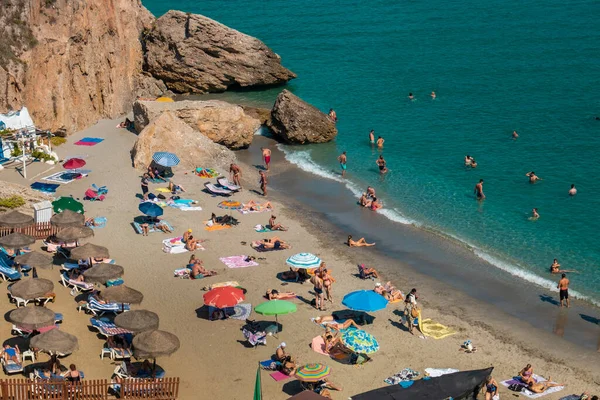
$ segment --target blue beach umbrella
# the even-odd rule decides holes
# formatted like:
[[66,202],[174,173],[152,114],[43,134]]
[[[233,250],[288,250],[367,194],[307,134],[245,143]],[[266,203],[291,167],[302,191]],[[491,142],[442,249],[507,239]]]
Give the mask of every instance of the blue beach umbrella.
[[163,215],[163,209],[159,206],[151,202],[141,202],[138,208],[141,212],[146,215],[152,217],[157,217]]
[[310,269],[318,267],[321,263],[321,259],[315,255],[308,253],[299,253],[290,257],[286,260],[286,264],[292,267]]
[[384,297],[371,290],[361,290],[352,292],[344,296],[342,303],[344,305],[352,310],[370,312],[377,311],[385,308],[388,302]]
[[360,353],[371,354],[377,352],[379,349],[379,345],[376,339],[370,334],[363,330],[359,329],[349,329],[344,331],[341,338],[342,342],[346,347],[355,352]]
[[175,154],[167,152],[156,152],[153,156],[153,160],[155,163],[165,167],[172,167],[178,165],[180,161],[178,157]]

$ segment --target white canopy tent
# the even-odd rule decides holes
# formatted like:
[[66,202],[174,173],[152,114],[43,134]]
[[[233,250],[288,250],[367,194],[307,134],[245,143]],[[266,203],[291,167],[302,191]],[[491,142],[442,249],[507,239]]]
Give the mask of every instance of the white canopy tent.
[[0,129],[16,130],[27,129],[34,129],[34,123],[26,107],[24,107],[20,110],[16,111],[12,111],[6,114],[0,114]]

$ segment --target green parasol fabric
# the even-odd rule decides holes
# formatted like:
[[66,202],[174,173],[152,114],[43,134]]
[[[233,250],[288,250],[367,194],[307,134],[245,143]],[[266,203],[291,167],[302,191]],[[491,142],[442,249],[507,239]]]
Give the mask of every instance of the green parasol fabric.
[[255,308],[255,312],[264,315],[280,315],[292,313],[296,312],[297,308],[295,304],[289,301],[283,300],[270,300],[259,305]]
[[55,213],[60,213],[65,210],[70,210],[77,213],[84,214],[84,209],[83,204],[77,201],[71,197],[62,197],[52,203],[53,208]]
[[377,352],[379,349],[379,345],[376,339],[370,334],[363,330],[357,329],[347,329],[343,334],[341,339],[343,344],[349,349],[355,352],[360,353],[371,354]]

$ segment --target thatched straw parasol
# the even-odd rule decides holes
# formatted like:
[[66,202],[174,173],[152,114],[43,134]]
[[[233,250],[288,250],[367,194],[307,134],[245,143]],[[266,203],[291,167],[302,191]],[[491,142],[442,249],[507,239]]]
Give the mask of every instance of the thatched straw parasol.
[[88,227],[84,226],[73,226],[64,228],[55,235],[58,240],[65,242],[69,242],[89,237],[94,236],[94,230]]
[[0,227],[17,228],[21,228],[29,226],[34,223],[34,218],[28,215],[22,213],[18,211],[13,211],[5,213],[0,215]]
[[45,279],[39,278],[37,279],[32,279],[22,280],[13,284],[10,288],[10,292],[13,296],[28,300],[34,299],[45,295],[52,292],[54,288],[54,284],[52,281]]
[[51,354],[70,354],[78,349],[78,342],[77,337],[62,331],[59,329],[52,329],[50,331],[37,335],[30,340],[30,347],[38,349],[41,351],[47,352]]
[[146,310],[135,310],[123,313],[116,316],[114,320],[115,325],[121,328],[137,333],[146,331],[150,331],[158,329],[159,323],[159,318],[156,313]]
[[14,232],[6,236],[0,238],[0,246],[11,249],[20,249],[35,243],[35,238],[18,232]]
[[84,272],[84,275],[86,282],[94,282],[102,284],[105,284],[107,281],[121,277],[124,273],[123,267],[115,264],[100,263],[95,265],[89,269]]
[[85,215],[67,209],[58,214],[51,217],[51,224],[55,226],[61,227],[78,226],[83,226],[85,221]]
[[131,304],[139,304],[143,301],[144,295],[140,292],[125,285],[119,285],[117,286],[112,286],[102,291],[102,298],[109,302]]
[[156,358],[162,356],[167,356],[176,352],[180,346],[180,342],[176,335],[168,332],[156,330],[139,333],[135,336],[133,340],[134,353],[137,358],[149,357]]
[[32,330],[53,325],[55,322],[55,312],[47,308],[39,306],[34,306],[30,307],[17,308],[9,313],[8,320],[19,327]]
[[18,256],[14,259],[18,264],[23,265],[29,266],[33,268],[38,268],[47,269],[53,267],[53,260],[50,256],[34,251]]
[[71,258],[76,260],[92,258],[109,258],[109,253],[107,248],[89,243],[71,250]]

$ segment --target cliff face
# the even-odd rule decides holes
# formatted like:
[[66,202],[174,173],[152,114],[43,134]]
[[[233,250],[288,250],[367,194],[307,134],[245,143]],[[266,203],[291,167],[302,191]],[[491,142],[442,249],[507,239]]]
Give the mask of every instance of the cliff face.
[[0,62],[0,113],[27,105],[35,122],[40,128],[70,132],[87,127],[101,118],[114,118],[130,109],[141,79],[144,87],[154,87],[146,81],[153,79],[140,75],[143,57],[140,36],[143,29],[150,26],[154,18],[141,4],[140,0],[0,0],[2,11],[0,18],[1,34],[4,39],[0,39],[0,52],[4,49],[10,50]]
[[297,76],[282,66],[280,57],[258,39],[244,34],[201,15],[189,14],[179,11],[169,11],[158,19],[145,38],[145,70],[157,78],[163,80],[168,88],[178,93],[198,93],[221,92],[233,87],[265,86],[282,84]]

